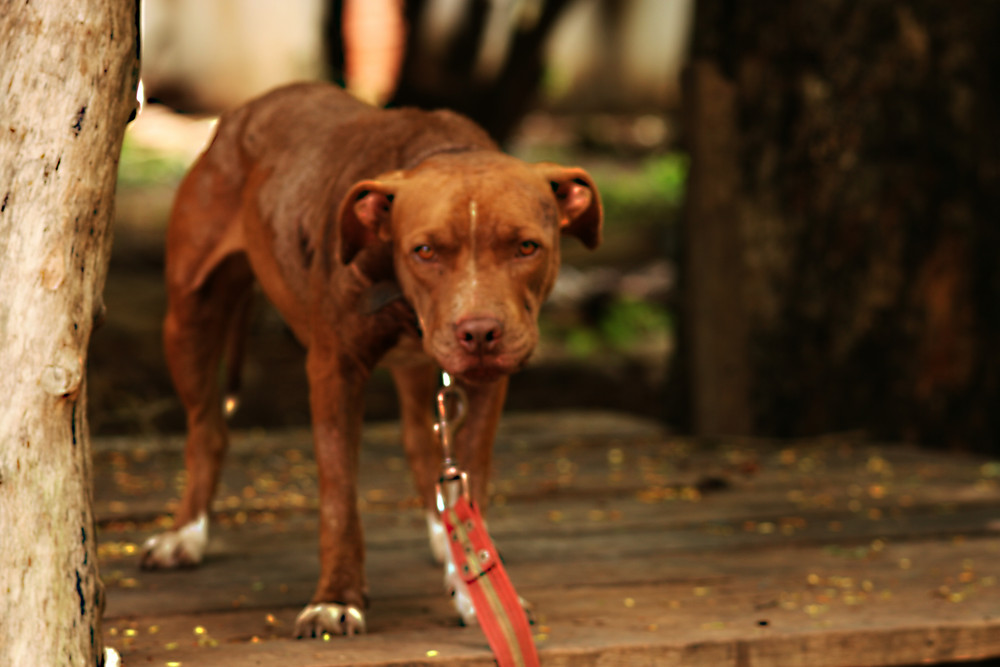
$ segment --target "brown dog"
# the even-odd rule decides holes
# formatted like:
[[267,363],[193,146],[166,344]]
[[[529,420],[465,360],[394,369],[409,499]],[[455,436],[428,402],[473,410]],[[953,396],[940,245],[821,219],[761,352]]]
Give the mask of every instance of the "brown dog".
[[143,548],[143,567],[166,568],[199,563],[207,543],[208,515],[228,441],[218,369],[224,358],[231,378],[237,376],[251,287],[256,278],[305,348],[316,456],[319,470],[321,574],[313,600],[296,621],[298,636],[363,632],[366,597],[363,538],[355,497],[364,383],[377,362],[388,364],[399,392],[405,449],[423,502],[431,513],[442,452],[433,434],[431,410],[439,366],[454,376],[468,394],[467,418],[455,441],[459,463],[469,472],[472,497],[484,508],[493,441],[510,373],[524,365],[538,340],[536,316],[559,271],[559,233],[570,233],[592,248],[600,241],[602,214],[597,190],[584,170],[548,164],[530,165],[503,154],[478,126],[451,111],[375,110],[328,84],[298,84],[274,91],[221,118],[214,140],[180,185],[167,232],[166,265],[168,304],[164,327],[167,362],[187,415],[186,486],[173,531],[151,538]]

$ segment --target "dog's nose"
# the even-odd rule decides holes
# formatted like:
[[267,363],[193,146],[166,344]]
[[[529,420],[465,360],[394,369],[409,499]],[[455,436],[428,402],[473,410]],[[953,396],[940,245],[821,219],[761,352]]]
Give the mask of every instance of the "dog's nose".
[[479,355],[493,353],[498,349],[503,332],[502,324],[496,319],[489,317],[477,317],[467,319],[456,325],[456,337],[460,346],[469,353]]

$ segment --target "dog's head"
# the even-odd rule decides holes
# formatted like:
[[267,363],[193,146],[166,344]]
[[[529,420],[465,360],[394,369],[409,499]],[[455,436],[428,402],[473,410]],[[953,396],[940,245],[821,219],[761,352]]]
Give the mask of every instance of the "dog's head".
[[388,174],[379,179],[359,182],[348,193],[340,208],[339,260],[348,265],[368,243],[391,243],[396,281],[418,317],[425,349],[445,371],[473,382],[486,382],[521,368],[538,342],[537,316],[542,302],[552,288],[558,272],[561,234],[577,236],[587,247],[596,248],[601,239],[602,213],[598,192],[586,171],[547,163],[529,164],[499,153],[477,152],[432,157],[413,170]]

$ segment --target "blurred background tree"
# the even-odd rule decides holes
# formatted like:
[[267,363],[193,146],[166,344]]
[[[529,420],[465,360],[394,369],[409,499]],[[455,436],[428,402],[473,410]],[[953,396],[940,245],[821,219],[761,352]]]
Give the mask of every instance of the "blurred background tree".
[[[697,3],[689,90],[685,90],[692,135],[724,133],[732,141],[692,152],[692,198],[703,199],[722,195],[729,202],[712,204],[733,214],[727,225],[741,260],[729,286],[738,293],[746,325],[729,343],[746,350],[745,365],[735,371],[746,379],[741,389],[753,432],[783,436],[862,427],[877,437],[1000,451],[1000,5],[996,3],[923,1],[742,2],[709,0]],[[702,160],[734,175],[733,188],[700,192],[693,185]],[[719,96],[731,98],[731,111],[712,113],[713,100],[687,92],[713,85]],[[702,328],[725,321],[717,310],[703,316]],[[691,232],[701,223],[689,218],[686,228]],[[720,381],[704,390],[725,391]]]

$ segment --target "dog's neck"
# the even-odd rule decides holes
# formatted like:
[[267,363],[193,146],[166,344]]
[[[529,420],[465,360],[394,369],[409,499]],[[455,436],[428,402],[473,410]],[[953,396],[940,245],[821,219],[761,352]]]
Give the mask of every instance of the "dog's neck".
[[405,171],[415,168],[426,160],[432,157],[443,154],[451,154],[469,152],[473,151],[484,150],[485,146],[467,143],[461,144],[450,143],[452,144],[440,144],[429,147],[419,152],[404,164],[403,169]]
[[403,293],[398,283],[394,280],[383,280],[373,284],[366,289],[365,296],[365,312],[370,313],[376,312],[397,299],[403,298]]

